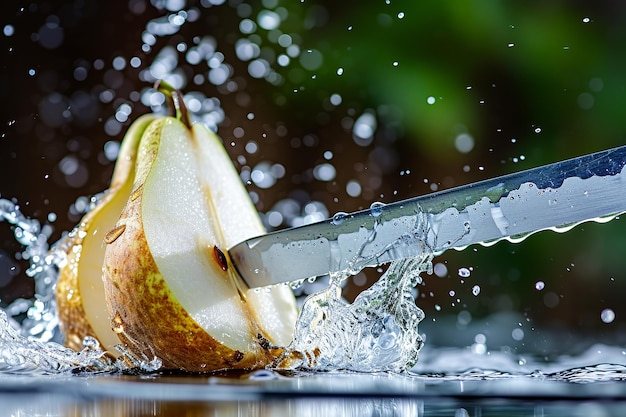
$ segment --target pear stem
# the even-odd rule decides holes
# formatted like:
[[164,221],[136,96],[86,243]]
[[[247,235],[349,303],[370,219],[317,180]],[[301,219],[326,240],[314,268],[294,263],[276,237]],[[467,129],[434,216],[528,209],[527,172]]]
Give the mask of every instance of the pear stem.
[[168,106],[171,115],[179,119],[187,128],[191,129],[191,122],[188,110],[184,102],[182,93],[164,80],[157,80],[154,85],[154,89],[164,94],[168,100]]

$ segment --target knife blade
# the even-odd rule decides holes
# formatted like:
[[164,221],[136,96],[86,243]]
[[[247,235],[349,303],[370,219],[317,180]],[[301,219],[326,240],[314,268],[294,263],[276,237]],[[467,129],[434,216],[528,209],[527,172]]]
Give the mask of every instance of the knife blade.
[[427,253],[439,254],[451,248],[461,249],[473,244],[491,245],[504,239],[517,243],[535,232],[548,229],[565,231],[586,220],[608,221],[626,211],[626,145],[602,151],[539,167],[388,204],[375,203],[368,209],[350,213],[338,213],[332,218],[320,222],[274,232],[246,240],[229,249],[229,256],[244,281],[252,288],[297,281],[342,271],[347,275],[354,275],[364,268],[383,264],[395,260]]

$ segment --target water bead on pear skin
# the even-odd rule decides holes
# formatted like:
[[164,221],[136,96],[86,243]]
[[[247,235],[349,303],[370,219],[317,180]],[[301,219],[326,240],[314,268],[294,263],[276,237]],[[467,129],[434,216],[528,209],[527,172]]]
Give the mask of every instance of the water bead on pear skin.
[[106,233],[104,237],[104,241],[107,245],[112,243],[120,237],[125,230],[127,225],[123,224],[118,226],[117,226],[111,230]]

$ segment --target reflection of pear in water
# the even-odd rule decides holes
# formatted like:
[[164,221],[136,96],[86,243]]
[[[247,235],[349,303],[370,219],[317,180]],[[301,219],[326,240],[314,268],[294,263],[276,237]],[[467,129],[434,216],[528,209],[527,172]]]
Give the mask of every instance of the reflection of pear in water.
[[[111,225],[103,239],[106,247],[102,266],[105,291],[109,312],[104,329],[113,329],[128,351],[140,357],[160,357],[164,367],[196,371],[208,371],[227,368],[250,369],[263,366],[271,361],[291,339],[296,315],[295,301],[290,289],[286,286],[267,291],[253,291],[245,286],[228,258],[227,249],[239,242],[265,232],[256,211],[227,154],[217,137],[200,124],[189,127],[179,92],[167,91],[176,107],[179,117],[157,117],[144,129],[137,150],[137,159],[130,177],[133,182],[118,221]],[[58,297],[72,299],[78,284],[61,286]],[[77,280],[83,280],[81,255],[75,263]],[[76,341],[81,334],[84,326],[74,329]],[[84,307],[88,324],[95,320]],[[100,342],[108,345],[92,323]],[[63,321],[71,320],[76,314],[62,317]]]
[[115,355],[114,347],[120,341],[111,330],[108,309],[103,295],[102,268],[105,246],[103,240],[104,236],[115,224],[132,190],[137,148],[144,130],[157,117],[151,114],[142,116],[132,124],[124,139],[109,189],[105,193],[94,209],[89,212],[61,244],[67,251],[67,263],[61,268],[57,285],[56,296],[61,328],[66,338],[66,345],[76,350],[83,349],[83,338],[87,336],[96,337],[104,349]]

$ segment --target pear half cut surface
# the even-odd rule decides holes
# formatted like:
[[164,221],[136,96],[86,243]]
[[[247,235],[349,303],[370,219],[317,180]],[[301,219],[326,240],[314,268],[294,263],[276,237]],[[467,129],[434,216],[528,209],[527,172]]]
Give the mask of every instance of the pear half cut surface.
[[109,189],[105,191],[95,207],[88,212],[81,221],[59,244],[58,248],[66,252],[66,262],[61,266],[55,294],[61,329],[65,337],[66,345],[75,350],[82,350],[84,338],[88,336],[97,339],[102,347],[113,356],[117,356],[117,352],[113,347],[121,342],[111,328],[108,308],[104,295],[104,287],[102,279],[102,268],[105,250],[104,235],[113,228],[132,191],[137,149],[141,136],[148,125],[156,119],[156,115],[148,114],[140,117],[133,123],[126,134],[121,147]]
[[188,126],[175,117],[159,117],[147,127],[139,144],[133,188],[119,219],[108,235],[103,267],[105,292],[114,331],[129,351],[148,359],[159,357],[164,367],[196,372],[229,369],[253,369],[267,365],[291,342],[297,311],[293,294],[288,286],[275,287],[270,291],[252,290],[246,287],[228,258],[227,249],[239,242],[265,232],[264,228],[246,190],[219,139],[202,124]]

